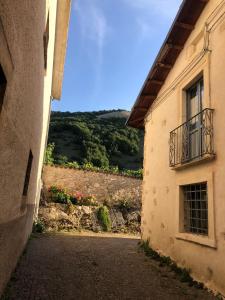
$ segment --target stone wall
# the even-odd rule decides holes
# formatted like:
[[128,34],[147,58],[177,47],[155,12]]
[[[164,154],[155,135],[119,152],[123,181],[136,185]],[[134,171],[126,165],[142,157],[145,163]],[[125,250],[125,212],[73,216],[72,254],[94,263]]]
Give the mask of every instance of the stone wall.
[[96,172],[64,168],[59,167],[45,166],[43,172],[43,181],[46,188],[53,185],[60,186],[65,188],[69,191],[78,191],[84,194],[89,195],[94,195],[99,203],[102,203],[106,201],[114,204],[119,201],[129,201],[129,205],[136,207],[140,207],[141,201],[142,180],[134,178],[117,175],[108,174]]

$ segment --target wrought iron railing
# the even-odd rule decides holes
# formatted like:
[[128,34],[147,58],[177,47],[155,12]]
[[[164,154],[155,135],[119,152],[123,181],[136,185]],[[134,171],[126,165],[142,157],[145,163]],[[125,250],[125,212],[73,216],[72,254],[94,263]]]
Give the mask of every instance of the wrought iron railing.
[[196,115],[172,131],[170,133],[170,144],[169,161],[170,167],[175,167],[175,166],[184,164],[194,160],[198,160],[205,157],[214,155],[213,138],[213,109],[206,108]]

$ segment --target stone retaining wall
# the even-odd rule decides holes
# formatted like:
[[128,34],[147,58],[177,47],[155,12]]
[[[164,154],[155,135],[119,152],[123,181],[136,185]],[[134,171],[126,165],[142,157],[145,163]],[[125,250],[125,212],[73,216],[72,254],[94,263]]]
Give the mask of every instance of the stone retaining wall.
[[142,180],[134,178],[110,174],[100,173],[89,171],[80,170],[64,168],[52,166],[45,166],[43,172],[43,180],[45,187],[48,187],[54,185],[63,187],[72,192],[78,191],[84,194],[89,195],[94,195],[99,203],[102,203],[106,201],[110,204],[113,204],[119,201],[128,201],[130,206],[140,207],[141,201]]

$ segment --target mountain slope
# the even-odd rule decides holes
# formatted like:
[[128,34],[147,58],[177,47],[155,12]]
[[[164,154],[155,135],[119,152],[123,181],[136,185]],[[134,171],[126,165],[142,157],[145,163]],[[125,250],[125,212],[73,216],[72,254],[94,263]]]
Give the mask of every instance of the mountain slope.
[[60,163],[62,161],[76,161],[80,163],[90,162],[97,166],[117,166],[121,169],[138,169],[142,167],[143,153],[143,132],[129,127],[125,127],[125,123],[128,111],[124,114],[123,110],[112,110],[110,111],[84,112],[77,112],[73,113],[67,112],[52,112],[51,116],[48,143],[55,143],[54,159],[56,163]]

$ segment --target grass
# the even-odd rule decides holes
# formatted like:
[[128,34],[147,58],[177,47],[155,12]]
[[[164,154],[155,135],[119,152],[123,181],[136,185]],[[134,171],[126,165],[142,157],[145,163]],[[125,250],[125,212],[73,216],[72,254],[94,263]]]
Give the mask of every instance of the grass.
[[145,241],[141,241],[140,244],[140,248],[145,252],[146,256],[147,256],[157,261],[158,261],[160,266],[167,266],[173,271],[177,274],[181,282],[187,282],[189,286],[193,286],[199,289],[203,289],[204,287],[203,283],[198,282],[194,280],[193,279],[190,274],[190,269],[183,268],[179,267],[178,266],[170,257],[161,255],[150,247],[149,244],[149,240]]
[[40,220],[39,219],[36,221],[34,221],[32,231],[34,233],[43,233],[45,231],[45,227],[44,223]]
[[[170,257],[161,255],[150,247],[149,244],[149,240],[145,240],[147,241],[143,241],[139,242],[140,248],[145,252],[146,256],[147,256],[159,262],[159,265],[163,267],[164,266],[168,266],[171,270],[172,271],[176,273],[181,282],[187,282],[189,286],[193,286],[199,289],[205,289],[204,284],[196,281],[191,277],[190,272],[192,270],[188,269],[179,267],[177,265]],[[225,299],[224,298],[220,293],[217,293],[216,298],[216,299],[221,300]]]

